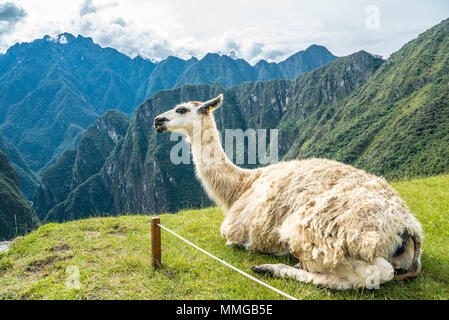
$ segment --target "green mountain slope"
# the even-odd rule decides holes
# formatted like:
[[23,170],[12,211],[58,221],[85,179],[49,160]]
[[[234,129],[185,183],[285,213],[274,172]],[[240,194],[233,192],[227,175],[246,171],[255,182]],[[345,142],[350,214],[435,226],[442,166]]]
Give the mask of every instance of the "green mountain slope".
[[411,41],[386,61],[363,51],[341,58],[292,80],[275,80],[245,83],[227,90],[220,85],[187,85],[177,89],[158,92],[137,109],[123,140],[118,143],[102,168],[71,193],[70,197],[52,210],[53,222],[95,215],[119,214],[126,212],[149,214],[168,211],[173,212],[186,207],[201,207],[210,203],[194,173],[193,164],[174,165],[170,160],[170,151],[175,144],[169,134],[158,135],[152,127],[154,117],[183,101],[208,99],[221,93],[225,95],[224,104],[215,114],[219,130],[237,128],[244,129],[279,129],[279,151],[281,159],[321,157],[339,160],[392,180],[400,178],[443,173],[449,171],[449,160],[448,42],[448,19]]
[[33,207],[40,219],[43,220],[49,210],[55,206],[59,202],[64,201],[71,190],[73,173],[73,167],[77,153],[77,150],[67,150],[59,157],[55,164],[45,170],[40,184],[36,191],[33,203]]
[[23,158],[19,151],[0,134],[0,151],[3,151],[8,157],[9,162],[16,172],[19,177],[21,188],[24,195],[28,200],[32,200],[36,190],[39,184],[39,178],[28,166],[26,162]]
[[[162,229],[162,267],[155,271],[151,266],[151,217],[135,215],[110,218],[93,218],[61,224],[47,224],[23,238],[16,239],[7,253],[0,254],[0,299],[201,299],[284,299],[280,295],[246,278],[182,242]],[[446,299],[449,295],[449,276],[447,269],[449,262],[447,213],[449,209],[449,175],[428,178],[392,184],[422,224],[425,236],[422,254],[422,270],[418,277],[409,281],[393,281],[381,286],[380,290],[359,290],[335,291],[309,284],[302,284],[294,280],[259,276],[255,275],[259,279],[299,299],[316,300],[330,299],[395,300],[402,299],[409,300]],[[224,218],[223,212],[215,207],[202,210],[185,210],[176,214],[161,214],[161,223],[182,236],[243,271],[251,273],[250,267],[265,263],[283,263],[294,266],[297,262],[290,258],[250,252],[226,245],[226,240],[220,236],[220,225]],[[67,271],[68,266],[77,266],[80,272],[80,289],[66,289]]]
[[303,51],[298,52],[285,60],[279,63],[279,67],[282,74],[284,78],[293,80],[303,73],[308,72],[319,67],[328,63],[336,58],[333,54],[328,51],[325,47],[317,45],[311,45],[310,47]]
[[[186,60],[174,57],[170,57],[158,63],[139,57],[131,58],[111,48],[102,48],[90,38],[64,33],[54,37],[46,36],[28,43],[18,43],[8,49],[5,54],[0,54],[0,133],[17,148],[30,168],[40,176],[47,167],[54,164],[59,156],[65,151],[76,148],[83,131],[107,110],[117,110],[132,115],[136,106],[159,90],[172,89],[188,83],[203,83],[212,84],[218,80],[226,88],[248,81],[259,80],[257,68],[250,65],[242,59],[233,59],[224,55],[210,54],[200,60],[193,58]],[[266,69],[263,73],[263,79],[283,78],[309,71],[338,58],[323,47],[314,46],[304,51],[301,51],[281,63],[272,65],[276,70]],[[24,184],[28,198],[32,198],[32,188]],[[287,65],[289,72],[282,72]]]
[[371,172],[391,179],[443,173],[449,171],[449,18],[427,31],[392,55],[379,69],[372,78],[343,101],[337,107],[312,123],[307,121],[306,127],[300,130],[306,132],[296,139],[293,147],[288,152],[287,158],[323,157],[335,159],[366,169]]
[[[206,100],[223,92],[225,96],[224,105],[215,114],[219,127],[223,132],[227,128],[276,128],[283,117],[294,105],[295,99],[318,83],[316,90],[303,100],[313,106],[316,98],[330,103],[347,95],[370,77],[382,61],[366,52],[360,52],[353,55],[339,59],[300,77],[296,80],[273,80],[264,82],[246,83],[228,90],[217,83],[213,86],[203,85],[187,85],[175,90],[160,91],[144,103],[137,109],[123,140],[118,143],[100,171],[73,190],[65,201],[61,202],[49,212],[46,221],[62,221],[102,214],[116,214],[124,212],[141,213],[145,214],[168,211],[173,212],[186,207],[199,207],[211,204],[194,174],[193,164],[174,165],[170,160],[170,151],[174,143],[170,139],[170,135],[157,135],[152,125],[154,117],[171,108],[181,101],[198,100]],[[341,85],[337,85],[339,79],[344,73],[349,78]],[[346,71],[347,66],[352,66],[354,71]],[[288,148],[286,143],[283,148]]]
[[79,37],[66,33],[53,38],[47,36],[29,43],[21,43],[13,46],[4,54],[0,56],[0,131],[20,152],[30,168],[40,175],[43,169],[53,164],[62,152],[75,148],[83,131],[107,110],[116,109],[131,114],[136,106],[136,98],[138,89],[156,65],[150,61],[139,58],[132,59],[111,48],[102,48],[93,42],[91,38]]
[[39,224],[39,220],[30,205],[24,197],[20,190],[20,184],[18,176],[8,162],[8,158],[4,153],[0,151],[0,240],[8,240],[18,235],[22,235],[36,228]]
[[71,191],[75,189],[102,168],[106,159],[117,143],[125,134],[129,124],[129,117],[124,113],[117,111],[108,111],[85,130],[76,149],[65,151],[55,164],[44,171],[43,177],[40,185],[36,193],[33,206],[41,220],[45,218],[49,210],[59,203],[65,200]]

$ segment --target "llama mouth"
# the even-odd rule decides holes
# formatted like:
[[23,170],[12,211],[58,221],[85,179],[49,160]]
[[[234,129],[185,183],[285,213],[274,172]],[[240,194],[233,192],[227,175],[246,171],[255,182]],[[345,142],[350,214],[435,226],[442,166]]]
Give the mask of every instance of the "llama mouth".
[[167,130],[166,126],[162,125],[161,126],[157,126],[155,127],[158,133],[163,133],[167,131]]

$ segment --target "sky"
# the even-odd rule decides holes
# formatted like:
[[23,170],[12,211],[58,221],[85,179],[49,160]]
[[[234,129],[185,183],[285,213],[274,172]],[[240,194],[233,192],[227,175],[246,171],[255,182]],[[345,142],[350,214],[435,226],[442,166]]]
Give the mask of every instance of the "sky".
[[253,64],[262,59],[278,62],[292,54],[313,44],[325,45],[334,55],[343,56],[362,50],[381,55],[385,58],[402,47],[407,42],[434,25],[449,17],[449,0],[369,0],[347,0],[343,1],[329,0],[256,0],[125,0],[12,0],[6,1],[0,0],[0,52],[4,52],[12,45],[18,42],[28,42],[46,35],[54,36],[64,32],[90,37],[101,46],[114,48],[132,57],[138,55],[158,62],[170,55],[186,58],[193,56],[200,58],[210,51],[245,59]]

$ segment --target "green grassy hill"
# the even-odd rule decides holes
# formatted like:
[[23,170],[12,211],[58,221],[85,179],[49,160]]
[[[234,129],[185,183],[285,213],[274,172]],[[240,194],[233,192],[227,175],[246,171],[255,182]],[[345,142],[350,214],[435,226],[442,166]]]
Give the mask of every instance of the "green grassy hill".
[[[156,271],[151,268],[151,247],[150,234],[151,216],[122,216],[111,218],[94,218],[61,224],[48,224],[26,236],[17,238],[8,253],[0,253],[0,299],[279,299],[284,298],[245,278],[183,243],[166,232],[162,231],[163,267]],[[449,299],[449,276],[447,269],[449,262],[449,253],[447,249],[449,242],[449,175],[428,178],[394,183],[395,187],[424,226],[425,236],[422,259],[423,267],[422,273],[414,280],[399,282],[391,282],[374,291],[364,290],[340,292],[287,280],[260,277],[268,283],[300,299]],[[262,263],[295,263],[291,258],[280,258],[263,254],[249,252],[226,246],[225,241],[218,233],[223,216],[222,210],[215,208],[201,210],[183,211],[176,215],[161,215],[162,224],[244,271],[248,271],[251,266]],[[79,267],[81,289],[67,290],[66,285],[68,265]]]

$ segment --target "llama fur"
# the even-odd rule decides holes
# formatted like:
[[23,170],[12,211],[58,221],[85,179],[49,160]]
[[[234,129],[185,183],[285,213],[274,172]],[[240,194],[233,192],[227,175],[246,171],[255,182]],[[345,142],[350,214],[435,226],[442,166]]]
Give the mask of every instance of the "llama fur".
[[[401,278],[415,276],[420,270],[420,245],[423,239],[421,226],[399,195],[384,179],[339,162],[323,159],[292,160],[250,170],[237,167],[228,159],[222,147],[212,110],[221,104],[223,95],[204,103],[196,102],[185,103],[155,118],[155,125],[159,132],[167,131],[180,132],[187,135],[191,144],[196,173],[207,193],[226,213],[220,230],[229,245],[236,245],[249,250],[279,255],[291,254],[302,263],[301,269],[280,264],[260,265],[257,270],[270,273],[275,276],[292,278],[302,282],[309,282],[335,289],[371,288],[395,278],[395,270],[414,270]],[[405,231],[409,236],[404,251],[398,256],[394,255],[405,241],[401,236]],[[190,110],[180,115],[176,108],[184,108]],[[195,131],[195,122],[200,127]]]

